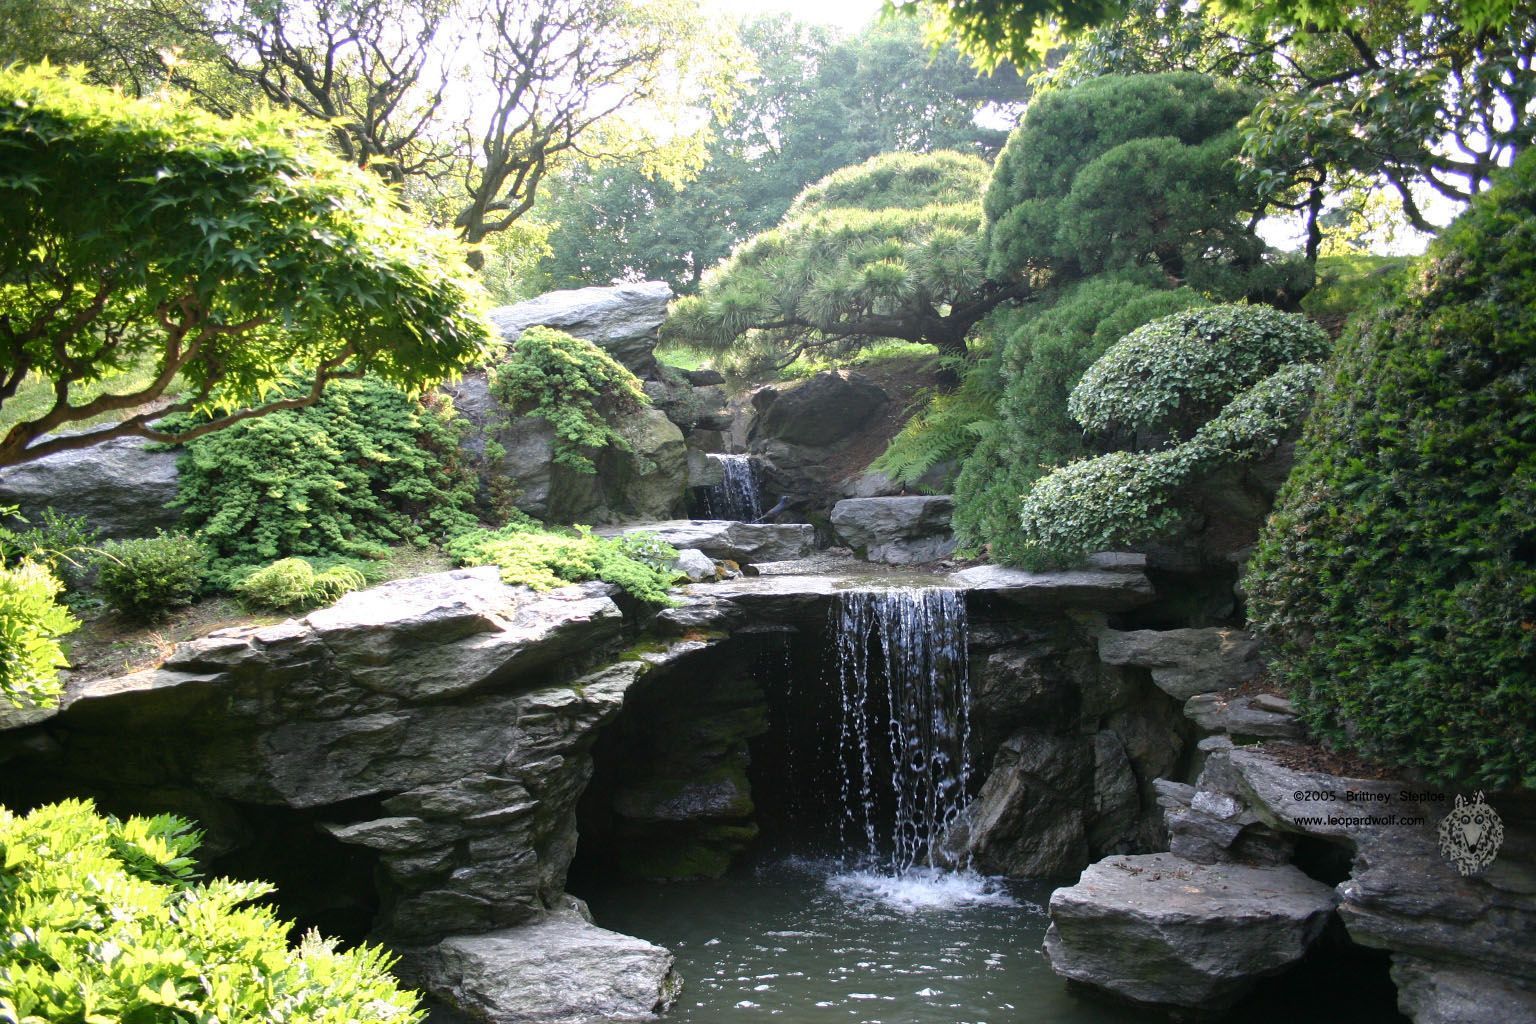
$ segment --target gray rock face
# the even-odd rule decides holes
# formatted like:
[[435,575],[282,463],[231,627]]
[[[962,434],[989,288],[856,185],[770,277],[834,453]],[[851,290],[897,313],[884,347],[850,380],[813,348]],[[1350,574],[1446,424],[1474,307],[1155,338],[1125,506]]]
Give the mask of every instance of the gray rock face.
[[[608,523],[627,519],[670,516],[680,511],[690,475],[688,453],[681,430],[658,408],[643,408],[626,417],[617,429],[632,450],[606,449],[589,453],[598,471],[592,474],[580,473],[555,461],[555,432],[548,420],[533,415],[509,416],[494,407],[482,378],[465,378],[455,393],[455,404],[476,426],[464,444],[475,456],[483,487],[497,500],[504,500],[530,515],[553,522]],[[497,458],[485,457],[489,441],[495,443]]]
[[35,525],[42,511],[49,506],[66,515],[82,517],[112,539],[152,535],[157,527],[174,528],[180,513],[165,506],[178,495],[177,453],[148,450],[148,442],[138,438],[113,439],[78,451],[67,451],[0,471],[0,505],[14,504]]
[[666,282],[643,282],[607,287],[594,287],[550,292],[524,302],[491,310],[490,317],[504,341],[513,342],[527,328],[537,325],[552,327],[592,342],[635,373],[644,376],[655,366],[654,350],[659,326],[664,320],[672,292]]
[[717,567],[715,561],[697,549],[683,549],[679,551],[675,568],[691,582],[699,582],[716,579]]
[[[1236,748],[1226,755],[1232,771],[1222,782],[1271,828],[1304,833],[1352,848],[1355,857],[1350,879],[1340,886],[1340,912],[1352,941],[1430,963],[1438,970],[1462,968],[1499,975],[1517,987],[1536,990],[1536,949],[1527,939],[1536,932],[1536,830],[1526,804],[1503,802],[1505,839],[1494,862],[1478,876],[1462,876],[1439,851],[1436,828],[1453,803],[1449,792],[1442,801],[1403,802],[1401,793],[1436,792],[1432,787],[1396,780],[1360,780],[1289,769],[1258,749]],[[1423,816],[1419,825],[1361,823],[1359,817],[1390,814]],[[1326,806],[1296,796],[1318,792],[1353,793],[1359,798]],[[1311,823],[1321,813],[1328,821]]]
[[1249,631],[1224,628],[1162,630],[1102,631],[1099,640],[1099,655],[1108,664],[1143,667],[1151,670],[1153,681],[1170,696],[1182,701],[1199,694],[1228,689],[1252,677],[1259,669],[1257,638]]
[[1243,695],[1224,692],[1195,694],[1185,704],[1185,715],[1207,732],[1227,734],[1234,737],[1285,739],[1300,739],[1304,734],[1304,729],[1288,701],[1267,694]]
[[596,1022],[650,1020],[673,1005],[683,982],[673,970],[674,956],[663,947],[596,927],[578,900],[568,904],[537,923],[475,935],[453,936],[429,948],[409,950],[402,961],[402,972],[412,983],[425,986],[461,1012],[487,1024],[592,1024]]
[[815,528],[806,524],[756,524],[722,520],[672,520],[629,524],[625,528],[600,531],[608,535],[649,531],[677,549],[694,548],[713,558],[746,563],[772,562],[804,558],[815,550]]
[[1090,860],[1084,813],[1092,804],[1094,762],[1091,748],[1075,737],[1025,730],[1005,741],[977,798],[968,809],[964,822],[947,844],[957,859],[968,859],[983,870],[1030,878],[1061,877]]
[[908,564],[935,561],[952,554],[957,544],[950,527],[954,505],[951,496],[913,496],[852,498],[837,502],[831,513],[831,522],[840,541],[864,555],[867,560],[889,564]]
[[755,438],[776,440],[789,445],[823,447],[842,440],[857,431],[888,399],[884,391],[866,377],[856,372],[842,370],[820,373],[801,383],[781,388],[771,387],[760,389],[752,398],[758,417],[754,430]]
[[1399,1009],[1417,1024],[1525,1024],[1536,1019],[1536,989],[1518,984],[1507,976],[1465,967],[1437,964],[1413,957],[1395,956],[1391,975],[1397,988]]
[[1155,595],[1150,581],[1143,572],[1096,569],[1069,570],[1057,572],[1035,572],[994,565],[980,565],[954,573],[949,577],[955,584],[977,591],[996,593],[1005,598],[1026,605],[1050,608],[1068,607],[1088,607],[1104,611],[1123,611],[1149,603]]
[[1502,801],[1506,838],[1494,862],[1480,875],[1464,878],[1440,853],[1436,828],[1448,801],[1406,799],[1403,794],[1437,793],[1433,788],[1400,780],[1353,779],[1285,767],[1261,747],[1238,747],[1224,736],[1201,741],[1209,756],[1194,788],[1158,781],[1175,855],[1208,863],[1274,864],[1288,861],[1301,836],[1336,848],[1350,861],[1350,877],[1338,886],[1339,912],[1352,942],[1391,951],[1400,1009],[1417,1023],[1536,1020],[1536,956],[1526,938],[1536,927],[1536,831],[1526,804]]
[[[423,942],[455,932],[497,928],[536,918],[559,893],[576,844],[574,804],[591,770],[589,750],[598,728],[618,713],[628,688],[648,666],[636,661],[580,674],[619,646],[623,618],[602,583],[537,594],[502,584],[495,569],[482,567],[403,580],[348,595],[332,607],[273,626],[224,630],[180,646],[160,669],[70,685],[49,729],[68,748],[69,760],[57,769],[78,790],[190,795],[211,811],[216,826],[222,801],[314,809],[332,837],[377,852],[385,891],[378,932],[397,941]],[[363,797],[373,798],[383,813],[349,811]]]
[[1044,947],[1053,971],[1066,978],[1108,990],[1133,1001],[1160,1006],[1213,1010],[1230,1006],[1259,979],[1278,972],[1299,960],[1324,928],[1336,900],[1332,889],[1290,866],[1260,868],[1237,865],[1195,865],[1169,854],[1111,857],[1089,867],[1076,886],[1056,890],[1050,901],[1051,924]]

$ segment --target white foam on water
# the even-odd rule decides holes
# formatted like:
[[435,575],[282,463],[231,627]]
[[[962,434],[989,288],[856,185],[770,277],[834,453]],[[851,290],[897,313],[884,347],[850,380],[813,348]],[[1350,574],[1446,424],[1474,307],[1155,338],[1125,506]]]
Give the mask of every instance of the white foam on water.
[[950,872],[937,869],[917,868],[895,875],[869,871],[853,871],[833,875],[826,880],[828,889],[850,903],[875,904],[907,913],[978,906],[1018,906],[1017,901],[994,879],[971,872]]

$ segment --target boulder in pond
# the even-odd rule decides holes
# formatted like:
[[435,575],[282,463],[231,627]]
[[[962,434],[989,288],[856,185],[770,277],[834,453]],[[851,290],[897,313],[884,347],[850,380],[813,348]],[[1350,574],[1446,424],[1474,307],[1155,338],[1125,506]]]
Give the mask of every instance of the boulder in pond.
[[1197,865],[1169,853],[1109,857],[1087,868],[1076,885],[1056,890],[1050,901],[1051,924],[1044,947],[1052,969],[1060,976],[1144,1005],[1212,1011],[1231,1006],[1259,980],[1280,972],[1300,960],[1326,926],[1337,900],[1333,889],[1290,865],[1259,867],[1231,864]]
[[682,987],[671,952],[660,946],[595,926],[581,901],[567,897],[563,905],[535,923],[480,934],[452,936],[431,947],[405,951],[400,970],[409,983],[423,986],[463,1014],[487,1024],[590,1024],[597,1021],[649,1021],[672,1005]]

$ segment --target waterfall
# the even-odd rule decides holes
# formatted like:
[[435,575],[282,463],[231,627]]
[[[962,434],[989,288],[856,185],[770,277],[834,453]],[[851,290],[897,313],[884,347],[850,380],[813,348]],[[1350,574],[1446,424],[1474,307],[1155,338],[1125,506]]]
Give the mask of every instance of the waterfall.
[[722,483],[705,489],[702,498],[705,514],[711,518],[752,522],[763,515],[763,509],[755,460],[747,454],[717,454],[710,456],[721,465],[724,475]]
[[839,760],[841,783],[840,846],[862,846],[871,859],[888,856],[895,873],[936,865],[936,849],[966,806],[970,781],[970,691],[967,667],[967,615],[963,591],[937,588],[898,588],[837,592],[830,614],[841,709]]

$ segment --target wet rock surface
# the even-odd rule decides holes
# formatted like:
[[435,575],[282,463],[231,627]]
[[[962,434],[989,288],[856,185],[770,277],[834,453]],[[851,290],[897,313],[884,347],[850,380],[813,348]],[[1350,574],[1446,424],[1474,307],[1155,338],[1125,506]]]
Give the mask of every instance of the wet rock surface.
[[1326,926],[1336,899],[1331,887],[1312,879],[1293,866],[1195,865],[1169,854],[1110,857],[1089,867],[1075,886],[1056,890],[1050,901],[1051,924],[1044,947],[1053,970],[1065,978],[1102,988],[1126,999],[1159,1006],[1217,1010],[1231,1005],[1257,982],[1299,961]]
[[1199,694],[1232,687],[1254,676],[1260,668],[1258,640],[1250,631],[1222,627],[1196,629],[1144,630],[1125,631],[1105,630],[1100,634],[1098,647],[1100,658],[1108,664],[1136,666],[1149,669],[1154,682],[1169,695],[1182,701]]
[[519,927],[448,938],[432,947],[407,950],[402,959],[402,973],[409,982],[423,986],[469,1018],[489,1024],[594,1024],[601,1021],[648,1021],[672,1005],[683,983],[673,970],[673,954],[659,946],[597,927],[581,902],[568,897],[565,903],[540,921]]

